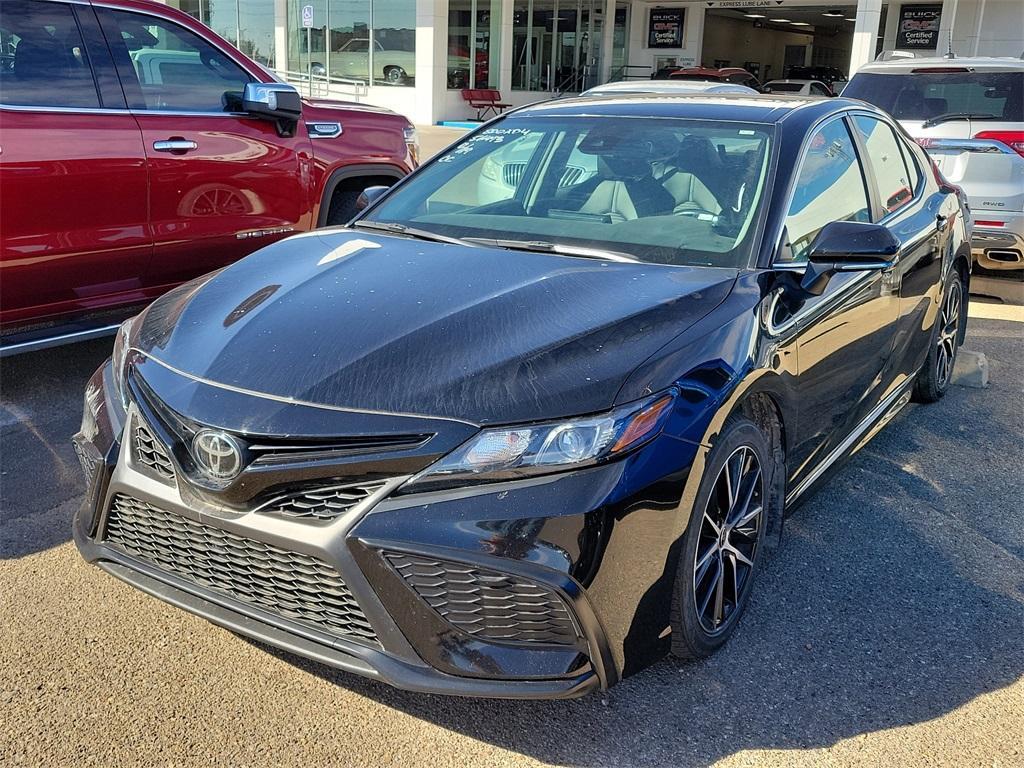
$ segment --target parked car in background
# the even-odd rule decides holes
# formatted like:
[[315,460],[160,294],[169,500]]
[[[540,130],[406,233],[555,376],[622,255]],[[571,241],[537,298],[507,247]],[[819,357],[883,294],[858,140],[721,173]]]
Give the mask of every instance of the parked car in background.
[[795,79],[771,80],[761,87],[764,93],[830,97],[835,95],[826,83],[815,80]]
[[[380,41],[374,41],[373,64],[373,82],[382,82],[392,85],[411,84],[415,77],[415,55],[414,51],[386,49]],[[368,77],[370,40],[366,38],[355,38],[347,41],[336,51],[331,53],[332,74],[340,77],[364,80]]]
[[721,68],[692,67],[692,68],[677,69],[669,74],[667,79],[689,81],[709,81],[730,83],[743,85],[758,91],[761,89],[761,84],[755,76],[744,69],[735,67]]
[[841,92],[842,86],[850,79],[844,71],[834,67],[813,66],[793,66],[788,68],[785,78],[790,79],[816,80],[828,86],[831,91],[837,95]]
[[[975,287],[984,292],[1016,300],[1024,299],[1024,60],[1009,58],[895,58],[861,67],[848,84],[843,95],[869,102],[889,112],[926,150],[943,176],[963,189],[969,200],[973,223],[972,251],[981,273]],[[1022,284],[1018,287],[988,281],[991,276],[1009,276]]]
[[4,352],[31,349],[59,338],[84,338],[111,327],[105,313],[148,301],[177,284],[230,263],[278,238],[321,225],[343,223],[354,215],[356,197],[367,186],[392,183],[416,165],[416,134],[408,120],[387,110],[360,105],[306,100],[189,16],[159,3],[136,0],[99,4],[3,0],[0,35],[10,52],[0,68],[0,219],[0,315]]
[[653,93],[676,94],[698,93],[711,94],[738,94],[755,95],[759,92],[748,86],[718,81],[660,80],[630,80],[602,84],[587,90],[581,95],[586,96]]
[[[965,329],[970,260],[966,215],[956,190],[931,172],[926,155],[884,113],[860,102],[840,99],[632,95],[551,100],[491,120],[377,198],[348,228],[296,235],[160,298],[120,330],[113,355],[87,383],[82,428],[75,439],[89,487],[72,529],[82,556],[132,585],[239,633],[336,667],[412,690],[478,696],[562,698],[610,686],[668,653],[699,660],[722,646],[737,627],[764,559],[779,538],[783,519],[840,461],[868,441],[913,395],[926,402],[943,397]],[[476,181],[493,157],[518,144],[528,148],[525,166],[500,201],[475,197]],[[595,158],[596,173],[586,179],[574,174],[580,155]],[[762,595],[763,609],[787,595]],[[757,668],[741,671],[756,686]]]

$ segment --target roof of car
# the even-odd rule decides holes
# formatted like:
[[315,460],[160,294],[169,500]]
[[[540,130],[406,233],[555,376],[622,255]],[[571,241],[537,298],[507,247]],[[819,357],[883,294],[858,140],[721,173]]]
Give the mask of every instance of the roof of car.
[[941,57],[911,58],[894,58],[884,61],[878,61],[867,64],[858,69],[856,73],[893,73],[908,74],[917,69],[944,68],[965,68],[984,71],[1002,70],[1015,71],[1024,71],[1024,59],[1012,57],[963,57],[949,58]]
[[816,116],[849,108],[874,109],[861,102],[842,98],[822,99],[817,96],[720,94],[695,93],[691,94],[640,93],[634,94],[609,94],[556,99],[537,103],[515,110],[514,115],[663,117],[734,120],[749,122],[776,123],[795,112],[809,112]]
[[753,95],[758,92],[753,89],[743,85],[713,81],[669,80],[629,80],[602,84],[588,90],[583,95],[589,96],[622,93],[638,94],[643,93],[698,93],[702,92],[725,93],[738,93]]

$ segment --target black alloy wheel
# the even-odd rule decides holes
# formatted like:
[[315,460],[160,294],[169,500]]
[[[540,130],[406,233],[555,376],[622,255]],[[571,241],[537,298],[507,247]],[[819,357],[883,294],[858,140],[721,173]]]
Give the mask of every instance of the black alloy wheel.
[[944,283],[941,303],[935,318],[927,359],[918,374],[914,387],[914,397],[917,401],[927,403],[935,402],[943,397],[951,385],[958,351],[963,333],[963,325],[965,321],[967,300],[962,279],[954,267],[949,273]]
[[771,437],[748,418],[737,414],[726,420],[706,459],[687,527],[682,539],[671,611],[672,653],[679,658],[698,659],[709,656],[725,643],[737,625],[750,594],[763,553],[766,531],[772,516],[775,475]]
[[698,620],[705,631],[711,635],[724,631],[736,617],[747,585],[752,576],[764,515],[764,476],[758,456],[750,447],[743,445],[734,450],[720,471],[702,517],[693,568],[693,588]]
[[938,321],[939,325],[936,360],[936,379],[941,388],[945,389],[949,384],[951,379],[956,356],[960,326],[960,319],[962,308],[962,287],[958,279],[950,283]]

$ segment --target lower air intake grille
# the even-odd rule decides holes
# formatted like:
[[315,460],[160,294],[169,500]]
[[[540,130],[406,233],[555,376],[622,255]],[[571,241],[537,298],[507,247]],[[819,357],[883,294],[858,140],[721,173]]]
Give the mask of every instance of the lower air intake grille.
[[136,420],[133,438],[134,458],[137,463],[161,478],[168,480],[173,480],[175,475],[173,465],[163,448],[145,425],[141,421]]
[[484,639],[511,642],[573,644],[578,636],[573,620],[564,602],[551,590],[519,577],[470,565],[396,552],[385,552],[386,558],[413,590],[451,624],[461,630]]
[[107,522],[106,542],[117,549],[188,581],[279,615],[349,639],[376,642],[375,633],[340,576],[334,569],[319,559],[234,535],[220,529],[204,525],[123,494],[117,494],[113,500]]
[[368,498],[381,489],[384,483],[380,482],[309,490],[280,496],[261,505],[256,511],[262,513],[278,515],[291,518],[322,520],[330,520],[340,516]]

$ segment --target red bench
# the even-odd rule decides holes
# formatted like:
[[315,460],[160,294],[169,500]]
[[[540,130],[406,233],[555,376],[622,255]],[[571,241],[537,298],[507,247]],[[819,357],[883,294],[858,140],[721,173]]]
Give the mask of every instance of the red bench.
[[483,120],[490,111],[496,116],[505,109],[514,105],[501,102],[501,93],[495,89],[463,89],[461,93],[464,100],[477,111],[476,120]]

